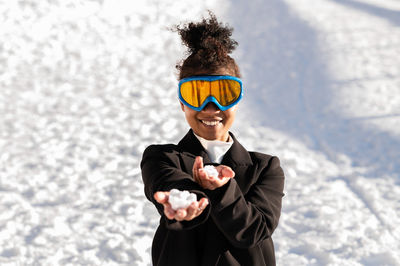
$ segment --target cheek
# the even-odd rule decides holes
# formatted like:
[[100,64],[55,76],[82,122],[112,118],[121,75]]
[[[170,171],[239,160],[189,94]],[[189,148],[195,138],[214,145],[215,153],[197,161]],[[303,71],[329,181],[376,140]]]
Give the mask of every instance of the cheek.
[[185,114],[186,119],[189,121],[191,121],[196,120],[196,116],[197,112],[185,106],[184,110],[183,110]]
[[233,107],[227,111],[225,111],[225,116],[230,123],[234,123],[233,122],[235,118],[236,112],[236,106]]

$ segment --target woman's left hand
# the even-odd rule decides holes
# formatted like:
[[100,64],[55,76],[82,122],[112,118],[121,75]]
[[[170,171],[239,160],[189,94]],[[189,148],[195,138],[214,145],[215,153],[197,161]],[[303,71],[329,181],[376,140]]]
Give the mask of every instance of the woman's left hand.
[[226,184],[229,180],[235,176],[235,174],[233,170],[229,167],[224,165],[219,165],[215,167],[218,172],[218,177],[216,178],[213,177],[208,175],[203,168],[203,158],[199,156],[197,156],[195,160],[195,162],[193,166],[193,177],[195,181],[196,182],[202,187],[205,189],[213,190],[222,186]]
[[168,219],[172,220],[174,219],[178,221],[190,221],[202,214],[203,210],[207,207],[208,203],[208,199],[204,197],[197,201],[192,202],[189,206],[185,208],[181,208],[177,210],[172,209],[171,205],[168,200],[170,192],[164,191],[159,191],[154,194],[154,199],[159,203],[163,205],[164,210],[164,214]]

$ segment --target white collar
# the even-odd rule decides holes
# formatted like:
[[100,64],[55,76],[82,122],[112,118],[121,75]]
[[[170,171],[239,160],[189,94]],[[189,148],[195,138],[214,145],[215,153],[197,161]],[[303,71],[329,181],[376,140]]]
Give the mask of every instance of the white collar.
[[234,142],[230,135],[229,134],[228,140],[227,142],[216,140],[207,140],[197,135],[193,132],[196,137],[200,142],[203,147],[206,151],[208,155],[213,163],[221,163],[223,157],[230,148]]

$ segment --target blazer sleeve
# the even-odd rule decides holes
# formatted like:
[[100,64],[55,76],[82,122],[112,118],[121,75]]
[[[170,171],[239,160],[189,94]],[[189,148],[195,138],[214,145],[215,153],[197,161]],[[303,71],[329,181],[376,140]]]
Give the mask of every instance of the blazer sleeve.
[[190,229],[206,221],[210,213],[210,208],[206,208],[201,215],[191,221],[183,221],[169,220],[164,214],[163,209],[163,205],[154,200],[154,194],[158,191],[169,191],[174,188],[181,190],[187,190],[196,194],[198,200],[206,196],[199,185],[193,180],[192,176],[187,173],[182,171],[180,166],[178,153],[176,150],[175,145],[151,145],[144,151],[141,163],[142,179],[143,179],[145,195],[156,207],[159,213],[162,217],[162,220],[167,228],[173,230],[181,230]]
[[249,248],[254,246],[271,236],[278,224],[281,211],[281,204],[283,195],[284,181],[284,173],[280,165],[280,160],[276,157],[271,157],[263,167],[261,164],[261,169],[257,171],[258,179],[251,187],[248,192],[244,196],[235,179],[231,179],[226,185],[215,190],[210,190],[206,191],[211,203],[211,217],[219,229],[233,246],[240,248]]

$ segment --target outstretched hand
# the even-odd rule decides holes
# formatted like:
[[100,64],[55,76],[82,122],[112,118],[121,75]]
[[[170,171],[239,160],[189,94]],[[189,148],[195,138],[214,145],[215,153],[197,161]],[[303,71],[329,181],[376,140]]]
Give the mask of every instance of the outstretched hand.
[[163,205],[164,209],[164,213],[167,218],[171,220],[176,219],[174,220],[181,221],[188,221],[192,220],[200,215],[207,206],[209,202],[207,198],[203,198],[198,201],[194,202],[186,208],[181,208],[177,210],[172,209],[171,205],[168,201],[169,196],[169,192],[158,191],[154,195],[154,199],[159,203]]
[[235,176],[235,174],[233,170],[229,167],[224,165],[219,165],[215,167],[218,172],[218,177],[216,178],[209,176],[203,168],[203,158],[199,156],[197,156],[194,163],[193,168],[193,177],[195,181],[196,182],[202,187],[205,189],[213,190],[222,186],[226,184],[229,180]]

